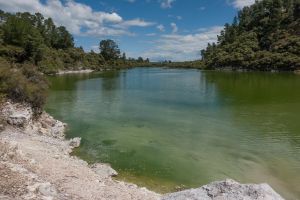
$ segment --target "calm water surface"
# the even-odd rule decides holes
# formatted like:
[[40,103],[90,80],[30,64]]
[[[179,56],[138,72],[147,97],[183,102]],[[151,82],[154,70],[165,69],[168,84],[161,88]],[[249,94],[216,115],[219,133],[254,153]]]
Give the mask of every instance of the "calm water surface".
[[193,70],[152,68],[137,68],[128,70],[95,74],[68,75],[49,78],[52,84],[47,110],[57,118],[69,124],[68,137],[82,137],[82,146],[76,150],[75,154],[90,162],[108,162],[121,174],[119,178],[145,186],[160,192],[168,192],[174,190],[175,186],[196,187],[213,181],[230,178],[243,182],[259,183],[264,182],[268,183],[287,199],[300,199],[300,76],[292,74],[214,72]]

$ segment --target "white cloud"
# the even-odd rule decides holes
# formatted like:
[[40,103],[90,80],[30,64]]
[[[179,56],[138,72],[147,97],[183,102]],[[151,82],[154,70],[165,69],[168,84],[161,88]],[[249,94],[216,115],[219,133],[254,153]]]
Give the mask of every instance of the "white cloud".
[[164,25],[161,24],[156,27],[160,32],[164,32],[165,30],[165,29]]
[[128,27],[132,26],[143,27],[151,26],[155,24],[154,22],[148,22],[138,18],[136,19],[124,21],[116,25],[116,27]]
[[233,3],[233,6],[239,9],[241,9],[246,6],[249,6],[255,3],[255,0],[233,0],[232,5]]
[[151,37],[153,36],[156,36],[158,34],[154,33],[149,33],[145,35]]
[[178,28],[176,24],[177,23],[172,23],[170,24],[172,28],[172,33],[174,33],[178,32]]
[[121,29],[117,29],[105,27],[100,27],[96,29],[90,29],[81,34],[84,36],[118,36],[123,35],[134,36],[135,34],[130,32],[126,30]]
[[172,3],[176,1],[174,0],[160,0],[161,2],[161,8],[171,8],[172,7]]
[[[78,35],[107,36],[106,35],[114,36],[117,35],[133,35],[129,32],[128,28],[132,26],[136,26],[143,27],[153,24],[139,19],[135,19],[126,21],[120,15],[115,12],[110,13],[98,11],[94,11],[91,7],[82,3],[78,3],[72,0],[63,1],[61,0],[47,0],[44,4],[39,0],[0,0],[0,6],[2,10],[9,12],[27,12],[34,13],[38,12],[42,13],[46,17],[51,17],[57,25],[62,25],[66,27],[71,33]],[[121,25],[118,27],[113,25]]]
[[214,27],[207,28],[205,29],[201,29],[202,31],[195,34],[179,35],[181,34],[167,34],[163,35],[158,39],[154,41],[153,48],[146,52],[144,52],[143,57],[148,57],[152,60],[160,61],[161,60],[172,60],[177,61],[194,60],[200,58],[200,50],[206,48],[208,42],[209,43],[216,42],[217,36],[224,27],[218,26]]

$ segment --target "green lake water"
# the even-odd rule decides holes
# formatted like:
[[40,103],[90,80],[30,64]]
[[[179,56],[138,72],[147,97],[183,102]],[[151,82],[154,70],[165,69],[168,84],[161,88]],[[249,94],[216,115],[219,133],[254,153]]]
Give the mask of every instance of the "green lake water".
[[154,68],[136,68],[114,72],[69,75],[50,77],[51,89],[47,106],[47,111],[58,119],[68,123],[69,127],[66,137],[82,137],[82,146],[73,153],[89,162],[103,162],[110,163],[120,174],[119,179],[129,181],[162,193],[173,191],[176,186],[193,187],[198,187],[213,181],[231,178],[244,183],[258,183],[267,182],[286,199],[300,199],[300,76],[287,73],[243,73]]

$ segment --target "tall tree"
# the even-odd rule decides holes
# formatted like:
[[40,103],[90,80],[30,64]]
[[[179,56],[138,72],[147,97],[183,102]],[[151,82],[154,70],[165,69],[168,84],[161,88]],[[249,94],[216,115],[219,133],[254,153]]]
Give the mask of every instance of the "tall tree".
[[59,26],[55,31],[56,39],[53,45],[54,48],[61,49],[65,49],[69,48],[74,47],[74,41],[72,35],[68,32],[64,26]]
[[274,69],[279,70],[294,70],[300,68],[300,0],[256,0],[254,5],[244,8],[238,13],[238,17],[234,19],[233,24],[226,24],[218,37],[218,44],[209,44],[206,49],[201,51],[202,59],[208,68],[215,68],[230,67],[234,69],[246,68],[247,69],[270,70]]
[[116,42],[110,39],[106,39],[108,40],[102,40],[99,45],[99,47],[100,53],[106,61],[114,60],[120,58],[120,50]]

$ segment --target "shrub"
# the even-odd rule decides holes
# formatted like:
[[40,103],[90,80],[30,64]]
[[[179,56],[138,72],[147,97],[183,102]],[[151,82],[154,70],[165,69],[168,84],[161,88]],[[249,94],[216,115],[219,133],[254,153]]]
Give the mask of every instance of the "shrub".
[[48,84],[45,78],[33,67],[29,65],[23,65],[22,68],[13,68],[8,65],[8,63],[2,62],[0,64],[0,93],[2,98],[8,98],[15,102],[22,102],[30,104],[35,114],[39,115],[42,111],[46,101]]

